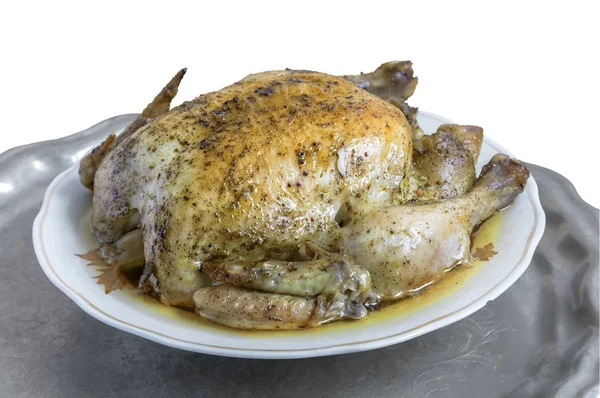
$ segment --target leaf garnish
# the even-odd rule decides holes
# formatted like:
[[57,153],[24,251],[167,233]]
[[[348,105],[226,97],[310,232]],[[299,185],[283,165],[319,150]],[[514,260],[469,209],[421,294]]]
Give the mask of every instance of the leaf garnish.
[[95,277],[97,280],[97,284],[104,286],[106,295],[113,291],[122,289],[126,284],[126,280],[120,271],[120,267],[108,267],[110,268],[101,269],[99,275]]
[[123,274],[120,266],[109,264],[100,254],[98,249],[92,250],[85,254],[75,254],[79,257],[90,262],[86,266],[96,266],[100,274],[94,277],[99,285],[104,285],[106,295],[115,290],[119,290],[126,286],[127,280]]
[[98,249],[92,250],[85,254],[75,254],[76,256],[81,258],[90,262],[87,266],[91,266],[94,265],[108,267],[106,266],[110,266],[100,254],[100,252],[99,247]]
[[493,251],[494,247],[493,243],[488,243],[488,244],[481,248],[476,248],[474,252],[472,255],[473,260],[484,261],[488,261],[499,252]]

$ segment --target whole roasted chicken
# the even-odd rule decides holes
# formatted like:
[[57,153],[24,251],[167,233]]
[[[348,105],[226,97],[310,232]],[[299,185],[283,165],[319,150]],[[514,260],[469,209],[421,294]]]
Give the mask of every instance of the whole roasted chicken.
[[180,71],[136,120],[118,137],[112,134],[80,162],[81,183],[93,190],[92,226],[106,261],[120,267],[145,267],[138,286],[141,292],[153,295],[164,304],[189,309],[216,322],[238,328],[261,329],[283,329],[309,327],[344,318],[361,318],[383,301],[402,298],[439,279],[446,270],[469,260],[471,232],[488,217],[511,203],[524,188],[529,173],[523,164],[502,154],[494,156],[476,179],[475,166],[482,140],[483,130],[474,126],[444,125],[433,135],[424,135],[416,120],[416,110],[405,103],[417,85],[410,62],[390,62],[368,74],[338,77],[316,72],[291,70],[257,73],[219,91],[207,94],[168,110],[185,70]]

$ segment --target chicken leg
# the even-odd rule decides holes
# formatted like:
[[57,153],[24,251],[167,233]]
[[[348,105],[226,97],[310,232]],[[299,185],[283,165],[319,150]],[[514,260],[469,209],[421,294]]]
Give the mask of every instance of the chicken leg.
[[442,201],[421,204],[417,203],[400,206],[390,206],[369,211],[359,217],[355,217],[347,229],[344,245],[346,253],[353,257],[355,261],[370,272],[374,288],[382,300],[398,298],[414,292],[439,279],[442,273],[460,262],[469,262],[470,244],[470,235],[474,228],[498,211],[511,204],[524,187],[529,176],[527,168],[521,163],[502,154],[496,154],[483,169],[481,175],[471,190],[465,195]]

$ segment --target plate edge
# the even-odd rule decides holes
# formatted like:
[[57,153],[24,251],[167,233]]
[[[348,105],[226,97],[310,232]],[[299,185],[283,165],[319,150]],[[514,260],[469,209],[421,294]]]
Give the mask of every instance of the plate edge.
[[[403,342],[456,322],[456,318],[462,319],[483,308],[486,304],[499,296],[511,285],[519,278],[528,267],[545,228],[545,214],[541,205],[537,183],[532,175],[527,185],[530,189],[529,196],[535,210],[535,214],[538,218],[530,237],[529,242],[518,267],[501,282],[473,303],[464,307],[446,318],[441,320],[434,320],[424,326],[419,326],[415,332],[406,331],[399,335],[382,337],[375,340],[304,350],[284,350],[269,351],[263,350],[251,351],[245,348],[239,349],[231,347],[215,348],[209,345],[200,345],[201,350],[186,346],[192,342],[187,342],[128,324],[103,312],[93,308],[87,300],[74,292],[57,278],[60,278],[49,264],[49,260],[40,255],[40,251],[44,253],[41,234],[42,217],[48,209],[48,200],[53,190],[61,179],[77,167],[77,163],[56,176],[46,190],[40,210],[36,216],[32,228],[33,244],[37,259],[45,273],[52,283],[70,298],[86,313],[96,319],[115,328],[143,337],[155,342],[184,350],[209,354],[245,358],[277,359],[292,358],[303,358],[341,354],[371,350]],[[508,150],[491,138],[485,137],[488,144],[498,151],[513,156]],[[450,120],[430,112],[420,111],[420,113],[445,123],[451,123]],[[15,148],[22,149],[40,144],[61,140],[57,139]],[[108,121],[115,120],[118,116],[96,124],[83,132],[86,132]],[[77,133],[64,138],[71,139],[82,133]],[[4,152],[2,158],[8,153]]]

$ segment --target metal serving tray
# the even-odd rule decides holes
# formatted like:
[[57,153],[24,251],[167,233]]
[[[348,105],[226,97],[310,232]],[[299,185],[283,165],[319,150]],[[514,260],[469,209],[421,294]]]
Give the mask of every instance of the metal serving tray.
[[508,291],[471,316],[451,325],[407,342],[372,351],[346,355],[297,360],[253,360],[218,357],[179,351],[109,327],[88,316],[47,280],[36,259],[31,243],[31,225],[40,207],[45,188],[57,174],[73,164],[84,151],[101,141],[107,129],[121,130],[134,115],[124,115],[109,119],[83,132],[64,138],[16,148],[0,155],[0,397],[179,397],[192,395],[206,397],[523,397],[597,397],[599,391],[599,212],[580,198],[569,181],[553,171],[534,165],[529,166],[539,185],[540,195],[547,219],[546,230],[528,270]]

